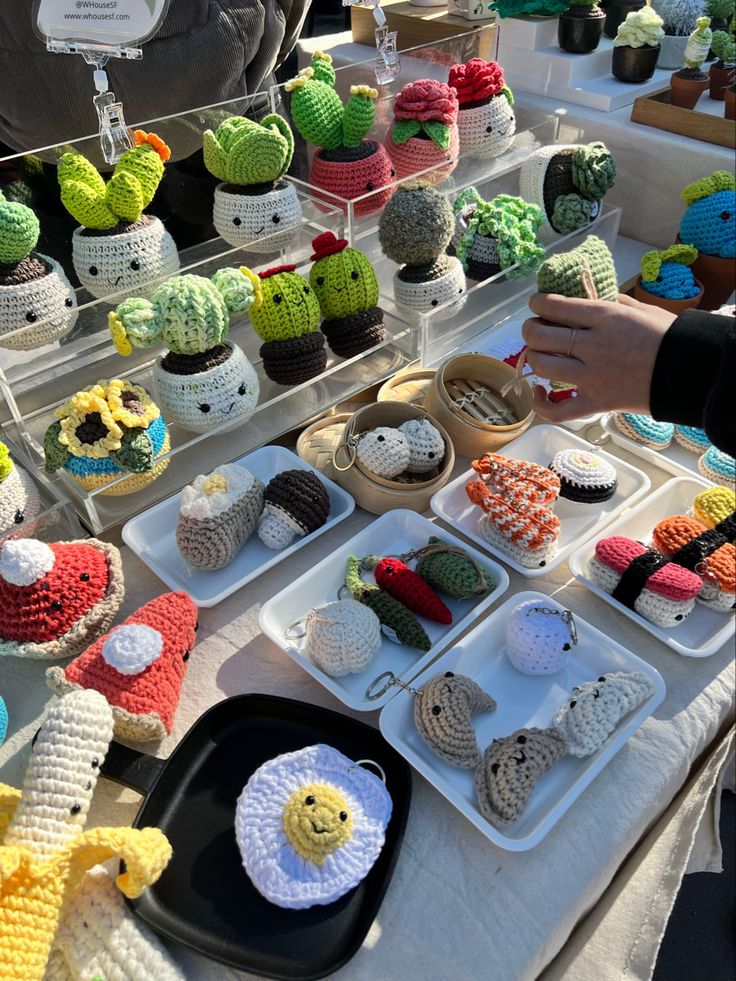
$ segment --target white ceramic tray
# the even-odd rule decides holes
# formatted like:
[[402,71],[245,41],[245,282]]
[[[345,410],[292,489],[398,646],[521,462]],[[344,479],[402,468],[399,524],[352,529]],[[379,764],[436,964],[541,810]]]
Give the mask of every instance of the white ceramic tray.
[[[523,319],[505,321],[474,340],[471,345],[475,353],[480,353],[501,360],[519,351],[524,345],[522,334]],[[563,424],[566,428],[576,431],[581,431],[601,418],[602,414],[598,413],[567,421]],[[548,381],[535,375],[529,365],[525,364],[524,375],[532,386],[540,384],[549,391],[550,387]],[[529,317],[533,316],[532,311],[527,311]]]
[[545,575],[560,564],[577,546],[613,520],[649,490],[650,480],[642,471],[596,447],[592,447],[580,437],[555,426],[539,425],[531,428],[517,439],[506,445],[500,452],[506,457],[529,461],[548,466],[557,451],[568,448],[593,449],[616,468],[618,479],[617,491],[610,500],[601,504],[582,504],[559,498],[552,508],[560,520],[559,546],[557,555],[543,568],[526,568],[485,541],[478,532],[478,523],[482,515],[481,509],[470,501],[465,490],[466,483],[477,476],[472,469],[448,484],[431,498],[431,509],[438,517],[478,544],[482,549],[495,555],[509,566],[523,575],[532,578]]
[[644,671],[657,686],[654,694],[634,712],[626,717],[597,753],[582,759],[567,755],[542,776],[523,815],[514,825],[500,829],[493,826],[481,815],[476,802],[473,771],[457,768],[439,758],[423,741],[415,728],[413,694],[403,691],[396,695],[380,714],[380,727],[384,737],[488,838],[503,849],[520,852],[537,846],[549,831],[665,697],[665,685],[658,671],[576,615],[579,642],[566,668],[553,675],[527,676],[514,669],[505,654],[505,627],[512,608],[527,600],[535,600],[546,607],[563,608],[548,596],[530,590],[512,596],[414,680],[413,687],[420,688],[428,678],[447,670],[467,675],[498,701],[496,711],[475,715],[472,720],[481,752],[495,739],[508,735],[520,727],[550,727],[554,714],[574,686],[614,671]]
[[619,431],[613,420],[613,413],[605,413],[600,421],[601,427],[611,438],[613,442],[635,455],[658,467],[663,470],[676,476],[695,476],[699,479],[712,483],[700,474],[697,464],[700,455],[687,450],[673,439],[669,447],[664,450],[655,450],[631,439]]
[[199,607],[213,607],[257,576],[274,566],[349,516],[356,507],[353,498],[345,491],[284,447],[270,445],[259,448],[236,461],[260,478],[265,484],[278,473],[290,469],[312,470],[327,488],[330,502],[330,512],[327,522],[313,533],[295,539],[291,545],[279,551],[266,548],[254,532],[233,562],[222,569],[211,571],[192,568],[186,561],[177,547],[175,536],[179,510],[180,491],[127,522],[122,531],[123,540],[134,552],[171,590],[186,590]]
[[[576,579],[605,601],[679,654],[692,657],[708,657],[715,653],[735,635],[735,621],[733,613],[718,613],[696,602],[695,608],[685,621],[674,628],[666,629],[660,628],[616,600],[588,578],[589,564],[595,552],[595,541],[604,536],[596,536],[577,549],[569,559],[569,568]],[[619,535],[650,544],[652,530],[659,521],[672,515],[685,514],[690,511],[695,495],[713,485],[702,478],[680,477],[670,480],[611,525],[605,529],[605,536]]]
[[[373,711],[385,704],[396,691],[394,687],[380,697],[369,701],[365,691],[373,680],[386,671],[391,671],[402,680],[408,682],[490,607],[508,589],[509,577],[502,567],[440,527],[412,511],[397,509],[384,514],[327,558],[264,604],[259,613],[259,626],[271,640],[345,704],[358,711]],[[303,641],[290,641],[285,635],[288,628],[311,611],[337,599],[339,589],[343,585],[348,557],[352,555],[361,558],[368,554],[401,554],[426,544],[433,534],[448,543],[462,547],[486,569],[498,586],[491,593],[477,598],[458,600],[442,594],[442,598],[453,614],[453,624],[444,625],[419,617],[433,645],[426,653],[383,639],[379,650],[366,671],[340,678],[332,678],[316,666],[294,646]],[[366,582],[376,582],[371,573],[362,572]]]

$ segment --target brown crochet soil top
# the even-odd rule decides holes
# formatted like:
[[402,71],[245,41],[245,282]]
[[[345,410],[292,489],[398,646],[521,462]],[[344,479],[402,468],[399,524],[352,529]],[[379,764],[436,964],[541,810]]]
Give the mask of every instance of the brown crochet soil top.
[[569,194],[578,194],[579,192],[572,179],[572,163],[574,150],[560,152],[553,156],[549,163],[544,177],[543,196],[545,209],[548,218],[552,217],[555,202],[559,196]]
[[422,283],[438,279],[447,273],[451,267],[452,263],[449,256],[442,254],[433,262],[420,265],[406,265],[401,268],[398,273],[398,277],[401,281],[409,283]]
[[21,285],[41,278],[51,272],[52,267],[37,255],[32,253],[14,265],[8,265],[0,264],[0,286],[12,286]]
[[378,145],[371,141],[364,141],[355,147],[348,147],[340,146],[332,150],[327,150],[321,149],[318,151],[321,159],[328,162],[345,163],[353,162],[364,159],[376,153],[378,149]]
[[325,523],[329,514],[329,498],[326,488],[313,472],[296,469],[285,471],[277,475],[269,482],[264,495],[264,504],[271,504],[289,514],[309,534]]
[[111,228],[101,230],[89,228],[82,228],[80,234],[83,236],[94,236],[105,237],[133,231],[147,226],[152,220],[150,216],[142,215],[141,218],[134,222],[120,222],[115,226]]
[[496,95],[491,95],[481,99],[469,102],[459,104],[459,110],[461,111],[478,108],[489,104]]
[[231,357],[233,350],[229,344],[220,344],[202,353],[193,355],[186,355],[170,352],[162,359],[161,365],[163,370],[173,375],[192,375],[204,372],[224,363]]
[[221,190],[227,193],[248,196],[259,196],[276,190],[280,190],[286,187],[285,181],[280,180],[248,185],[241,185],[230,183],[224,184]]

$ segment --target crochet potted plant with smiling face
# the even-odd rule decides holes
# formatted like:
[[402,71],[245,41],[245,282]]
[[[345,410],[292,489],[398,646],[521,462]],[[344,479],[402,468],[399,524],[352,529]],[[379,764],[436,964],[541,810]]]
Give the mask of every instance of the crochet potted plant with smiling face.
[[499,195],[490,201],[484,201],[474,187],[468,187],[454,202],[456,222],[453,244],[468,278],[482,280],[510,267],[508,279],[517,279],[537,271],[544,258],[544,248],[536,241],[536,232],[543,220],[541,208],[509,195]]
[[709,83],[708,76],[700,69],[711,47],[712,34],[709,17],[698,18],[695,31],[689,37],[683,60],[683,67],[671,75],[671,87],[670,100],[672,105],[693,109]]
[[561,49],[570,53],[582,54],[589,53],[597,49],[603,32],[605,13],[598,5],[596,0],[572,0],[566,11],[561,14],[558,23],[558,42]]
[[286,83],[285,88],[291,95],[291,114],[293,123],[304,139],[317,147],[312,161],[309,182],[331,195],[350,200],[369,195],[355,205],[355,214],[367,214],[382,208],[392,193],[389,185],[395,176],[395,170],[383,146],[376,141],[365,139],[374,122],[377,91],[365,85],[351,86],[349,99],[344,106],[334,87],[336,78],[330,56],[318,51],[313,55],[310,67],[301,70],[298,76]]
[[686,309],[698,307],[703,295],[703,287],[695,278],[691,268],[698,256],[697,249],[688,245],[676,244],[661,252],[654,250],[646,253],[641,260],[641,273],[636,282],[634,295],[636,299],[678,314]]
[[691,183],[683,189],[680,196],[688,207],[681,220],[679,230],[679,241],[696,247],[699,254],[693,265],[693,272],[704,286],[704,294],[701,304],[703,309],[714,310],[727,301],[736,280],[736,180],[733,174],[726,171],[717,171],[710,176]]
[[61,266],[53,259],[32,251],[37,243],[40,232],[39,222],[32,210],[23,204],[9,201],[0,192],[0,347],[16,350],[32,350],[50,343],[68,334],[73,328],[78,316],[76,296]]
[[653,76],[660,50],[660,44],[664,36],[662,19],[655,11],[647,0],[647,4],[639,10],[630,12],[620,25],[614,41],[612,60],[612,73],[619,81],[627,83],[638,83],[646,81]]
[[171,156],[168,146],[155,135],[138,130],[133,133],[135,145],[122,155],[107,183],[87,159],[76,153],[66,153],[59,159],[58,172],[62,203],[81,226],[73,232],[72,259],[79,281],[93,296],[98,297],[136,288],[158,278],[171,275],[179,268],[179,258],[175,243],[159,219],[143,213],[154,197],[164,172],[164,162]]
[[294,149],[293,135],[287,122],[278,114],[269,114],[259,123],[237,115],[224,121],[215,132],[208,130],[203,135],[204,162],[208,170],[221,181],[215,190],[213,220],[218,234],[230,245],[247,247],[250,252],[276,252],[287,243],[302,220],[301,206],[294,185],[282,179],[291,162]]
[[406,84],[396,96],[394,107],[394,120],[386,139],[386,146],[400,180],[431,168],[436,168],[421,176],[429,183],[435,185],[445,180],[456,167],[459,150],[458,115],[458,99],[455,90],[445,83],[430,79],[423,79]]
[[500,156],[511,144],[516,131],[516,120],[513,108],[514,99],[511,90],[506,86],[503,70],[499,64],[479,58],[474,58],[463,64],[451,66],[448,82],[455,91],[459,102],[458,121],[460,152],[486,157]]
[[232,314],[245,312],[257,300],[251,277],[235,269],[221,269],[210,279],[191,274],[174,277],[157,286],[150,299],[130,296],[109,314],[109,325],[117,350],[127,356],[135,348],[148,349],[160,341],[169,352],[156,360],[153,371],[158,397],[168,419],[191,431],[203,433],[221,426],[224,432],[243,424],[254,412],[259,397],[259,382],[254,368],[241,349],[227,339]]

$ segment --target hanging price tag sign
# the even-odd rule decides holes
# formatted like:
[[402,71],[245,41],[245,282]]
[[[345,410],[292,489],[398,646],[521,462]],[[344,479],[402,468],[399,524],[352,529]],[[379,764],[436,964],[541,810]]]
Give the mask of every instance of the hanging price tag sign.
[[165,15],[170,0],[36,0],[35,15],[36,30],[44,41],[67,41],[97,45],[107,45],[117,48],[139,44],[150,38],[158,29]]

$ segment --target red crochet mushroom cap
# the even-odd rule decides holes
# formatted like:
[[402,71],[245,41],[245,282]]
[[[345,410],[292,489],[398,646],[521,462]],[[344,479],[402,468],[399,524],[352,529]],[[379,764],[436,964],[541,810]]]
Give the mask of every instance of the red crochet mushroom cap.
[[98,640],[64,669],[52,668],[47,672],[48,685],[60,695],[72,688],[94,689],[103,694],[112,707],[118,734],[134,739],[160,738],[171,732],[189,656],[196,642],[197,608],[186,592],[169,592],[148,602]]
[[458,99],[454,89],[442,82],[430,79],[424,79],[406,84],[396,96],[394,110],[395,120],[407,119],[420,121],[438,121],[447,125],[457,122],[458,108]]
[[[669,561],[646,580],[646,588],[671,600],[680,601],[694,599],[702,590],[702,580],[694,573]],[[622,536],[611,536],[596,543],[595,550],[596,558],[620,576],[627,570],[633,560],[649,550],[640,543]]]
[[348,240],[344,239],[337,239],[332,231],[327,231],[313,239],[312,244],[314,251],[310,258],[313,261],[317,261],[329,255],[338,253],[344,250],[348,245]]
[[479,58],[473,58],[466,63],[452,66],[449,75],[449,84],[456,92],[460,104],[482,101],[500,93],[506,84],[502,67],[497,62],[489,62]]
[[293,272],[296,268],[296,264],[285,264],[278,266],[272,267],[258,273],[260,279],[266,279],[283,272]]

